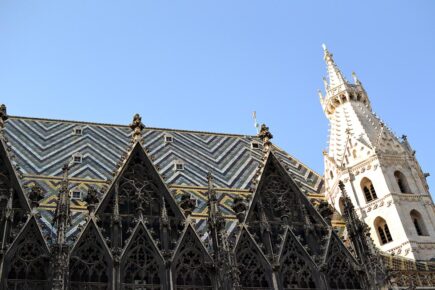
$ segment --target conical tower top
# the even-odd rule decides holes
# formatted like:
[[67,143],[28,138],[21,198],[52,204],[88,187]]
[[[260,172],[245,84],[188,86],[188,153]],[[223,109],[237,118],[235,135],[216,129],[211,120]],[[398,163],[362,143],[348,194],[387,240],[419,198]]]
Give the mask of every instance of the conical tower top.
[[329,88],[334,88],[340,85],[349,83],[347,81],[336,64],[335,64],[332,53],[330,53],[325,44],[322,44],[322,45],[324,52],[324,59],[326,63],[327,67],[329,83]]
[[333,113],[337,107],[344,103],[352,101],[361,102],[370,109],[370,102],[361,82],[357,78],[355,74],[353,74],[355,83],[348,82],[334,61],[332,52],[331,54],[323,43],[324,58],[327,67],[328,79],[324,78],[324,84],[326,93],[323,97],[321,92],[319,92],[320,100],[325,113],[328,117]]

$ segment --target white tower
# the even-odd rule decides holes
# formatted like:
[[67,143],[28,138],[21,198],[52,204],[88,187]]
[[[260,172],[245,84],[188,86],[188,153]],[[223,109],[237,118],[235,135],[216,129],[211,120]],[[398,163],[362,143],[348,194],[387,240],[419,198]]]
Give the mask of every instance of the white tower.
[[418,260],[427,260],[435,258],[435,209],[426,180],[427,175],[423,173],[412,149],[404,135],[400,141],[372,111],[370,101],[361,83],[353,72],[354,84],[349,83],[334,62],[333,55],[324,47],[324,58],[327,64],[328,80],[324,79],[326,93],[324,97],[319,90],[320,101],[330,124],[328,152],[324,152],[326,192],[328,201],[341,213],[341,195],[337,181],[342,180],[359,216],[369,225],[373,240],[385,252]]

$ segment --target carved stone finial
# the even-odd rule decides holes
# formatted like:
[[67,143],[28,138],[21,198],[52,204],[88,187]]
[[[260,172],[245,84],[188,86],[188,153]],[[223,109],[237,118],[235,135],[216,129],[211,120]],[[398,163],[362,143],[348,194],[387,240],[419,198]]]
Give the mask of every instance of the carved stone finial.
[[170,224],[169,218],[168,214],[164,197],[162,197],[162,201],[161,214],[160,218],[161,222],[161,226],[168,227]]
[[0,107],[0,128],[3,128],[4,126],[5,121],[8,119],[7,110],[6,106],[3,104],[1,104]]
[[129,125],[132,130],[133,130],[133,139],[132,137],[133,142],[139,141],[141,137],[142,133],[142,131],[145,127],[145,126],[141,121],[141,117],[139,114],[135,114],[133,118],[133,120],[132,124]]
[[36,184],[31,187],[31,191],[29,192],[28,196],[31,202],[31,207],[34,208],[38,207],[39,205],[39,201],[44,197],[44,193],[42,187],[38,184]]
[[232,208],[234,211],[240,223],[242,223],[243,222],[245,217],[245,213],[247,209],[247,206],[245,202],[244,203],[244,198],[240,196],[235,196],[233,200],[233,203]]
[[186,215],[186,216],[190,216],[196,207],[196,200],[192,198],[190,194],[186,192],[185,192],[181,195],[180,206]]
[[86,198],[83,200],[88,204],[87,208],[90,214],[93,213],[99,201],[97,188],[93,187],[90,187],[88,190]]
[[269,140],[273,138],[273,136],[270,132],[268,127],[264,124],[262,124],[261,127],[258,137],[263,141],[263,147],[265,152],[269,151],[270,149],[270,145],[272,144]]

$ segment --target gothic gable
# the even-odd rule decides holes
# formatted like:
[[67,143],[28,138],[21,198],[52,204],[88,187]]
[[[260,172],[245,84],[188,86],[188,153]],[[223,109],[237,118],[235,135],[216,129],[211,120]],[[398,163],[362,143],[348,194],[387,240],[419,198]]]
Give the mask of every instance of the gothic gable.
[[357,268],[356,262],[352,256],[344,246],[341,241],[333,231],[331,233],[323,265],[324,272],[329,285],[333,289],[361,289],[361,283],[360,285],[361,276],[357,272],[356,268]]
[[175,289],[212,289],[212,280],[211,269],[213,262],[207,251],[197,235],[192,225],[188,222],[184,231],[181,239],[173,257],[172,268],[172,273]]
[[11,163],[3,138],[0,136],[0,248],[2,251],[6,251],[8,244],[12,243],[12,242],[27,220],[27,215],[30,211],[30,207],[24,194],[13,166]]
[[293,233],[290,228],[287,228],[283,241],[279,257],[280,271],[280,283],[284,289],[302,288],[305,289],[316,289],[315,281],[318,274],[318,270],[314,262]]
[[112,257],[110,251],[105,242],[95,222],[94,218],[90,218],[81,234],[71,251],[69,271],[70,277],[70,285],[71,289],[81,289],[88,286],[100,287],[102,289],[106,289],[110,283],[112,273]]
[[13,207],[22,211],[29,212],[30,208],[29,204],[19,181],[14,167],[11,162],[7,147],[3,138],[0,138],[0,211],[6,203],[6,202],[9,197],[10,189],[14,189],[13,200]]
[[237,263],[239,275],[239,282],[242,287],[255,287],[255,289],[272,289],[271,275],[272,271],[271,266],[267,259],[263,254],[256,242],[246,228],[247,227],[242,227],[241,231],[239,234],[234,251]]
[[[121,235],[122,246],[124,246],[126,241],[136,224],[136,220],[140,217],[147,221],[147,226],[156,241],[161,241],[161,220],[163,213],[167,218],[171,228],[178,229],[180,222],[184,220],[184,216],[156,169],[140,144],[136,143],[112,184],[97,210],[97,215],[106,223],[102,226],[108,229],[108,234],[115,218],[121,222]],[[173,231],[172,239],[177,239],[176,231]]]
[[294,234],[298,236],[311,255],[316,258],[323,254],[321,245],[325,240],[323,239],[328,231],[328,227],[326,223],[307,198],[300,190],[271,151],[266,158],[257,188],[255,192],[245,221],[254,237],[263,250],[265,254],[278,254],[279,246],[282,242],[280,238],[284,233],[287,226],[291,227]]
[[135,289],[141,286],[147,289],[160,289],[160,286],[164,278],[161,273],[164,272],[164,260],[161,254],[153,240],[149,232],[143,222],[139,221],[136,226],[131,237],[128,241],[121,258],[121,277],[122,289]]
[[31,216],[16,238],[5,255],[3,267],[5,267],[4,271],[3,282],[7,287],[2,287],[10,289],[47,289],[49,284],[50,271],[49,266],[49,257],[50,253],[41,232],[35,217]]

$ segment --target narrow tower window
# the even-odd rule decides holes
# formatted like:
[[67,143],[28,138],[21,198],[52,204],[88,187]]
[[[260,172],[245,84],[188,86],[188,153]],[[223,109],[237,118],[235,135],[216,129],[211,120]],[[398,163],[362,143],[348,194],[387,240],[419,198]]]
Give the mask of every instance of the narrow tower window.
[[412,210],[410,213],[411,218],[413,222],[417,235],[422,236],[427,236],[429,235],[425,226],[424,222],[420,213],[416,210]]
[[374,224],[377,231],[379,240],[381,245],[383,245],[392,241],[393,241],[389,228],[386,222],[383,218],[379,217],[378,216],[375,220]]
[[361,187],[363,191],[367,202],[370,202],[378,198],[374,187],[372,183],[368,178],[364,178],[361,183]]
[[411,193],[406,179],[403,173],[399,171],[396,171],[394,174],[395,178],[401,193]]
[[353,149],[352,154],[354,159],[356,159],[358,157],[357,152],[357,150],[355,149]]

